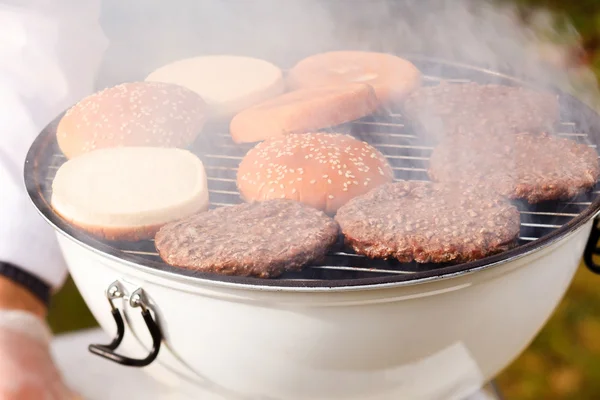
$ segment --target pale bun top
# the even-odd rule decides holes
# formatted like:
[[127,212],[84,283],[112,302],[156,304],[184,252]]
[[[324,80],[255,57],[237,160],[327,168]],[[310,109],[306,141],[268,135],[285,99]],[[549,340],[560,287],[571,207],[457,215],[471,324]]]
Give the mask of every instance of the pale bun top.
[[291,134],[280,138],[270,139],[260,143],[248,152],[241,162],[237,174],[237,182],[241,195],[248,201],[262,201],[270,199],[285,198],[299,201],[329,213],[333,213],[352,198],[363,194],[378,186],[393,180],[393,171],[383,155],[372,146],[347,135],[323,133],[308,133],[304,134]]
[[373,90],[369,85],[363,84],[350,83],[333,86],[327,86],[303,89],[289,92],[242,111],[233,118],[230,124],[230,132],[234,142],[254,142],[291,133],[304,133],[338,125],[358,119],[373,113],[379,106],[379,102]]
[[225,55],[209,55],[179,60],[158,68],[147,76],[146,81],[154,81],[172,83],[186,87],[200,95],[209,105],[210,119],[219,119],[231,117],[241,110],[283,93],[285,86],[281,69],[265,60],[241,56]]
[[387,103],[403,101],[407,96],[421,85],[421,74],[417,67],[410,62],[397,56],[385,53],[361,51],[333,51],[309,56],[296,64],[289,72],[287,78],[288,86],[293,89],[354,82],[372,85],[381,102]]
[[208,205],[208,194],[207,181],[204,166],[200,159],[187,150],[172,148],[142,147],[121,147],[93,151],[68,161],[59,168],[53,181],[51,203],[56,212],[72,223],[93,230],[107,230],[120,228],[124,231],[141,227],[159,226],[170,221],[182,218],[206,209]]
[[193,92],[180,86],[162,83],[132,82],[117,85],[88,96],[69,109],[59,122],[57,129],[57,140],[60,148],[68,159],[96,149],[125,146],[178,147],[185,148],[193,142],[201,131],[206,121],[206,105],[202,98]]

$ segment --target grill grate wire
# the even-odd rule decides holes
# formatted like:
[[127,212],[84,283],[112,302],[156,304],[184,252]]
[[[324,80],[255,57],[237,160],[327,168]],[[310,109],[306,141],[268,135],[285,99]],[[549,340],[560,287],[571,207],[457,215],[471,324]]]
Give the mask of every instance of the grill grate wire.
[[[393,168],[395,179],[428,181],[427,169],[429,158],[433,148],[414,134],[398,112],[390,112],[385,115],[371,116],[348,124],[334,131],[350,134],[360,139],[368,141],[384,154]],[[231,206],[242,202],[236,187],[236,174],[238,164],[252,145],[240,145],[233,142],[227,132],[217,133],[206,132],[192,150],[203,160],[207,174],[211,208]],[[341,243],[320,264],[307,267],[304,271],[284,274],[279,280],[296,280],[351,279],[408,274],[441,267],[433,264],[400,263],[395,261],[371,260],[343,247]],[[600,193],[600,184],[591,191],[569,201],[544,203],[536,205],[516,204],[521,214],[521,228],[519,245],[534,241],[559,228],[575,217],[592,204],[592,200]],[[161,262],[152,240],[133,243],[109,243],[119,253],[136,256],[141,264],[145,261]],[[52,146],[53,153],[47,166],[43,195],[49,203],[51,193],[51,183],[58,169],[66,160],[54,142]],[[564,120],[557,128],[557,135],[582,143],[589,143],[587,134],[579,131],[576,123]],[[455,80],[460,83],[466,80]]]

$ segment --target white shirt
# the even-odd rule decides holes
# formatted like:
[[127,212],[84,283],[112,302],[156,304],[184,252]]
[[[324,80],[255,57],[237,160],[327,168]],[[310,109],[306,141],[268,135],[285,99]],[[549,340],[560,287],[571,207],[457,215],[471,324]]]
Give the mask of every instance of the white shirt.
[[79,99],[93,91],[95,79],[107,42],[98,22],[100,0],[0,0],[0,261],[12,263],[37,276],[56,289],[64,282],[67,272],[52,229],[43,219],[31,203],[25,189],[23,177],[24,160],[31,143],[47,123]]

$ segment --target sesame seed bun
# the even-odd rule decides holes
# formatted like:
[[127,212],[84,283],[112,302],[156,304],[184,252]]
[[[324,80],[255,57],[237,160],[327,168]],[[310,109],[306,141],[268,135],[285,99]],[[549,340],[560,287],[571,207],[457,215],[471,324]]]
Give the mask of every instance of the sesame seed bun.
[[351,199],[385,183],[393,181],[393,172],[383,155],[372,146],[347,135],[322,133],[309,133],[305,134],[293,134],[261,142],[248,152],[240,164],[237,175],[237,185],[244,199],[250,202],[281,198],[296,200],[331,214]]
[[304,133],[349,122],[363,117],[372,113],[378,108],[379,104],[374,91],[368,84],[343,84],[338,86],[302,89],[282,95],[245,110],[234,117],[230,125],[230,132],[235,142],[256,142],[272,137],[276,137],[291,133]]
[[273,64],[263,60],[249,57],[228,55],[210,55],[184,59],[173,62],[158,68],[147,76],[146,81],[163,82],[177,84],[190,89],[202,97],[208,104],[210,121],[224,121],[230,119],[238,112],[284,92],[285,84],[281,69]]
[[109,240],[135,241],[152,238],[162,225],[207,209],[209,201],[206,173],[203,164],[199,158],[187,150],[172,148],[144,147],[121,147],[96,150],[67,161],[59,168],[53,181],[51,203],[53,209],[67,221],[81,229],[101,238]]
[[389,54],[373,52],[357,51],[333,51],[314,55],[306,58],[297,63],[289,72],[287,79],[287,85],[293,89],[340,84],[353,82],[368,84],[373,87],[381,103],[398,102],[403,101],[407,95],[419,87],[421,83],[421,73],[413,64],[406,60]]
[[108,88],[84,98],[65,113],[57,128],[57,140],[60,148],[67,158],[72,158],[96,149],[126,146],[174,147],[186,148],[195,140],[205,124],[206,105],[202,98],[193,92],[182,87],[165,83],[131,82]]

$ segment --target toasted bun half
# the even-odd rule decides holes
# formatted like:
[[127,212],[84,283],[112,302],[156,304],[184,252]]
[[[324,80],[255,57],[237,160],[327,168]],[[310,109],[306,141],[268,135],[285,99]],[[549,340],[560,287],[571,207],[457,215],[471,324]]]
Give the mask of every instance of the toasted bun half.
[[331,214],[351,199],[385,183],[391,182],[393,178],[392,169],[382,154],[372,146],[347,135],[322,133],[307,133],[305,134],[293,134],[262,142],[249,151],[240,164],[237,176],[237,184],[242,195],[248,201],[262,201],[271,199],[284,198],[298,201]]
[[55,211],[72,224],[103,239],[133,241],[152,238],[159,228],[166,223],[207,209],[209,200],[206,175],[202,162],[189,151],[174,148],[138,147],[122,147],[96,150],[66,162],[58,170],[52,186],[51,204]]
[[306,58],[297,63],[289,72],[287,79],[288,86],[293,89],[349,83],[365,83],[373,87],[380,101],[384,103],[403,101],[407,95],[420,86],[421,82],[421,73],[412,63],[399,57],[384,53],[357,51],[334,51],[314,55]]
[[206,105],[202,98],[190,90],[175,85],[160,83],[132,82],[111,87],[86,97],[67,111],[59,123],[57,129],[57,140],[60,148],[68,159],[96,149],[126,146],[174,147],[186,148],[194,141],[204,126],[206,118]]
[[336,86],[302,89],[284,94],[243,111],[234,117],[230,125],[230,132],[235,142],[254,142],[291,133],[300,133],[314,131],[352,121],[370,114],[378,108],[379,104],[373,89],[367,84],[343,84]]
[[281,69],[266,61],[254,58],[228,55],[211,55],[179,60],[159,68],[148,75],[146,81],[166,82],[181,85],[195,92],[203,98],[209,105],[209,119],[214,120],[223,120],[231,118],[240,111],[282,93],[286,89]]

